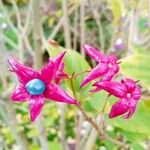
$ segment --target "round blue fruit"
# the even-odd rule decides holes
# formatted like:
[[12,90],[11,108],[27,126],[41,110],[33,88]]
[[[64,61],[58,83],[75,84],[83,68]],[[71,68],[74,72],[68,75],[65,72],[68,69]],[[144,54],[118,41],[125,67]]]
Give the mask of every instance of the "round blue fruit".
[[35,79],[28,81],[26,85],[26,89],[29,94],[34,95],[39,95],[43,93],[45,89],[45,85],[44,82],[39,79]]

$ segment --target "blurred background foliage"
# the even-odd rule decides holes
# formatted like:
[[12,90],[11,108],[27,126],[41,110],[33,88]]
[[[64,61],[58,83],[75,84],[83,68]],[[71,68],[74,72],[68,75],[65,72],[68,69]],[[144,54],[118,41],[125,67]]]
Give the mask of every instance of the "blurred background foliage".
[[[120,149],[143,150],[150,150],[150,63],[150,0],[59,0],[1,0],[0,3],[0,91],[0,150],[7,150],[11,149],[16,150],[63,150],[115,150]],[[53,57],[65,49],[67,53],[64,59],[65,65],[65,72],[71,76],[73,73],[77,74],[88,70],[97,64],[83,53],[82,46],[85,42],[97,48],[107,54],[111,53],[116,54],[122,63],[120,65],[120,74],[113,80],[120,80],[123,76],[123,74],[136,80],[140,80],[139,85],[141,88],[143,95],[135,114],[131,119],[125,120],[121,118],[108,119],[108,113],[110,109],[110,105],[117,99],[110,97],[104,112],[104,116],[101,119],[102,110],[107,94],[101,91],[94,95],[87,97],[91,88],[92,82],[82,89],[78,86],[86,73],[80,75],[73,79],[73,82],[78,101],[81,103],[84,109],[92,118],[96,120],[102,130],[114,139],[118,140],[125,144],[125,147],[121,147],[104,139],[100,142],[95,131],[92,127],[84,118],[76,107],[48,101],[44,107],[42,114],[36,122],[32,124],[29,119],[28,108],[28,103],[12,103],[9,98],[11,92],[17,82],[16,78],[9,72],[9,68],[7,64],[7,59],[11,57],[15,57],[24,64],[38,68],[47,61],[49,57]],[[61,85],[69,94],[73,96],[69,80],[64,80]]]

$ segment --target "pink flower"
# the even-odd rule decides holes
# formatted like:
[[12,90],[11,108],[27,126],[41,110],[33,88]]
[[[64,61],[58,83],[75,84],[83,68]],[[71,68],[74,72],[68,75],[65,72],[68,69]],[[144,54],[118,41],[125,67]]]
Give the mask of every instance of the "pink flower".
[[[55,79],[54,79],[56,84],[60,84],[61,80],[69,78],[67,74],[63,72],[65,71],[63,71],[64,69],[64,64],[65,63],[61,62],[56,72]],[[50,60],[49,59],[49,61],[50,61]],[[54,61],[55,61],[55,60],[54,59]]]
[[30,118],[32,122],[36,119],[39,114],[40,113],[45,101],[45,98],[59,102],[63,102],[71,104],[77,104],[77,101],[71,98],[65,91],[60,88],[57,84],[51,83],[52,80],[56,78],[59,71],[58,70],[65,53],[61,53],[60,55],[53,60],[50,60],[45,66],[41,68],[39,72],[38,72],[31,68],[23,65],[19,63],[15,60],[11,59],[8,61],[11,67],[13,72],[16,73],[18,79],[20,83],[19,84],[13,92],[11,96],[11,99],[16,102],[19,101],[19,102],[23,102],[29,100]]
[[112,118],[116,117],[120,115],[123,115],[123,118],[127,118],[131,117],[134,112],[135,112],[137,103],[138,101],[141,97],[141,90],[137,87],[136,82],[130,79],[125,79],[121,81],[121,83],[118,82],[102,81],[95,83],[94,86],[97,86],[106,91],[112,95],[113,95],[119,98],[119,100],[115,103],[113,105],[109,114],[109,117]]
[[[98,65],[90,71],[90,73],[86,76],[82,82],[81,81],[80,87],[82,87],[91,81],[97,78],[102,77],[101,80],[106,81],[110,81],[113,77],[119,70],[119,67],[117,63],[117,59],[116,56],[112,55],[106,56],[102,53],[94,48],[86,44],[84,44],[83,47],[85,51],[90,57],[98,62]],[[92,91],[94,91],[94,92],[99,90],[101,89],[97,89]]]

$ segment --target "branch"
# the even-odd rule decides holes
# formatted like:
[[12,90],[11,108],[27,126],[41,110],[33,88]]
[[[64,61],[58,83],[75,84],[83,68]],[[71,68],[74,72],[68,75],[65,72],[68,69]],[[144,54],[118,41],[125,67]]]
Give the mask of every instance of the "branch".
[[63,5],[62,3],[63,8],[64,18],[64,24],[63,22],[64,28],[64,34],[66,47],[70,49],[71,47],[71,41],[70,28],[68,15],[67,0],[63,0]]
[[81,2],[80,6],[81,4],[80,9],[80,40],[81,38],[80,43],[80,49],[81,53],[85,58],[85,54],[83,50],[82,51],[82,46],[85,42],[85,19],[84,21],[85,13],[85,0],[81,0]]
[[5,9],[2,1],[0,1],[0,7],[3,13],[8,24],[17,35],[19,33],[17,29],[13,24],[10,18],[8,12],[7,14],[6,7]]
[[10,0],[13,6],[15,14],[16,14],[17,25],[20,30],[22,29],[21,20],[21,19],[18,7],[17,6],[16,1],[12,0]]
[[78,13],[78,9],[77,9],[74,14],[74,28],[75,30],[73,40],[73,49],[76,50],[77,48],[77,37],[78,23],[78,16],[79,18]]
[[[93,2],[95,2],[90,0],[90,4],[94,19],[95,19],[98,29],[99,37],[99,42],[101,46],[101,49],[104,50],[105,46],[105,38],[103,32],[104,34],[103,29],[101,21],[101,18],[99,14],[99,10],[96,9],[99,7],[95,6],[94,8],[92,4]],[[95,4],[97,5],[97,3]]]
[[[33,29],[34,43],[35,55],[34,60],[35,58],[34,63],[34,65],[36,69],[37,69],[41,68],[42,64],[42,54],[41,49],[42,43],[41,34],[41,30],[42,26],[41,19],[40,4],[41,0],[33,0]],[[39,138],[41,145],[41,149],[44,150],[49,150],[48,143],[45,130],[45,127],[44,127],[42,115],[41,114],[38,118],[37,122],[36,123],[37,128],[39,133]]]
[[[100,140],[105,140],[103,139],[107,140],[120,147],[124,147],[127,146],[123,143],[114,139],[113,139],[106,134],[102,133],[104,132],[99,128],[99,125],[94,121],[96,120],[94,120],[86,114],[86,113],[81,106],[80,103],[77,105],[77,107],[81,112],[85,118],[94,128],[95,129]],[[75,99],[77,100],[77,98],[74,87],[73,82],[74,73],[73,73],[71,78],[70,79],[71,89],[73,93]]]

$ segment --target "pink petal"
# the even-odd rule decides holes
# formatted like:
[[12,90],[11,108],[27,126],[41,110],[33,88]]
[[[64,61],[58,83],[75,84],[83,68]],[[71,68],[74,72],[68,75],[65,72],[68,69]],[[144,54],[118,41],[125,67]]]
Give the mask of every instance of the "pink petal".
[[128,104],[129,104],[128,99],[122,99],[120,100],[113,104],[113,105],[109,114],[109,118],[113,118],[118,116],[121,115],[126,114],[124,113],[128,112],[129,109]]
[[104,75],[103,76],[102,81],[109,81],[113,78],[115,74],[114,70],[110,69],[109,69],[107,73]]
[[16,73],[19,81],[20,82],[24,84],[28,82],[30,80],[37,77],[37,72],[31,68],[23,65],[16,61],[17,60],[9,59],[8,61],[12,69],[12,71]]
[[11,95],[11,99],[14,101],[18,101],[22,102],[27,101],[28,95],[29,97],[28,93],[27,93],[25,88],[24,85],[21,84],[17,86]]
[[40,76],[39,78],[40,78],[46,82],[48,83],[52,80],[54,75],[55,75],[55,66],[54,62],[50,61],[42,68],[41,69],[39,72]]
[[60,67],[64,67],[63,66],[61,62],[66,52],[62,52],[64,53],[59,54],[57,57],[52,60],[55,64],[56,70],[58,70],[58,68],[63,69]]
[[128,99],[128,103],[129,101],[128,106],[129,110],[128,113],[127,113],[124,115],[123,116],[124,119],[130,118],[132,116],[136,109],[137,101],[132,98],[130,99]]
[[131,79],[126,79],[122,80],[122,84],[123,82],[127,88],[128,92],[132,92],[136,86],[135,82]]
[[29,102],[30,116],[30,118],[31,122],[35,121],[35,120],[41,111],[42,108],[44,104],[44,100],[42,96],[31,96]]
[[126,93],[126,87],[121,83],[106,81],[100,81],[98,82],[97,82],[94,84],[93,85],[98,87],[106,91],[112,95],[116,96],[117,97],[121,98],[125,97]]
[[83,47],[86,53],[93,59],[99,62],[104,59],[105,55],[98,50],[86,44],[84,44]]
[[132,93],[132,98],[136,100],[139,100],[141,97],[141,92],[140,88],[136,87]]
[[119,69],[119,68],[118,64],[114,65],[113,64],[112,71],[113,69],[115,73],[118,73]]
[[101,63],[99,63],[96,67],[91,70],[89,74],[85,77],[83,81],[81,82],[80,87],[82,87],[88,83],[89,82],[93,80],[102,76],[107,72],[108,68],[107,64]]
[[[103,75],[102,80],[101,80],[97,82],[104,81],[110,81],[113,77],[115,75],[114,70],[110,69],[109,70],[106,74]],[[101,90],[101,88],[97,86],[95,89],[90,90],[90,92],[94,92],[92,93],[97,92]],[[95,82],[95,84],[96,84],[96,83]]]
[[65,52],[62,53],[56,57],[56,58],[52,60],[50,59],[48,64],[45,65],[40,71],[40,75],[43,80],[48,83],[51,81],[52,81],[52,80],[55,76],[56,75],[56,71],[57,71],[62,60],[65,54]]
[[68,75],[67,74],[63,72],[64,67],[64,63],[61,63],[57,71],[56,72],[55,79],[55,83],[58,84],[60,83],[61,79],[67,79],[68,77]]
[[130,108],[128,113],[124,115],[123,116],[124,119],[127,119],[131,117],[135,111],[136,110],[136,106],[135,106],[131,108]]
[[44,93],[44,97],[48,99],[54,100],[54,101],[67,103],[71,104],[75,104],[76,106],[77,102],[77,101],[70,97],[65,91],[61,89],[58,85],[55,84],[51,85],[53,84],[49,85],[48,84],[46,91]]
[[55,83],[58,84],[60,83],[62,79],[67,79],[68,77],[68,75],[62,72],[58,73],[60,74],[57,73],[55,79]]
[[117,57],[114,55],[112,54],[108,56],[109,62],[113,64],[116,64],[117,60]]

